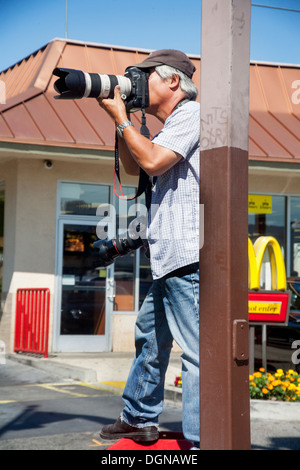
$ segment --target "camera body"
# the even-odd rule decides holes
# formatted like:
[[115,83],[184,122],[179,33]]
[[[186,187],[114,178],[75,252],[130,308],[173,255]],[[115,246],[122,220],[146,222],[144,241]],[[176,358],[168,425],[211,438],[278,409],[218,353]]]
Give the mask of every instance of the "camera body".
[[148,83],[149,73],[142,70],[136,67],[128,67],[125,72],[125,77],[129,79],[131,83],[131,92],[127,99],[126,104],[127,111],[134,112],[142,109],[146,109],[149,105],[149,98]]
[[54,97],[57,99],[64,99],[99,98],[113,98],[114,94],[114,88],[119,85],[122,98],[126,101],[126,108],[128,112],[134,112],[142,109],[146,109],[149,105],[149,100],[148,81],[149,73],[136,67],[132,66],[127,68],[124,76],[92,73],[87,73],[79,70],[63,68],[55,68],[52,74],[60,78],[54,82],[54,88],[59,94]]

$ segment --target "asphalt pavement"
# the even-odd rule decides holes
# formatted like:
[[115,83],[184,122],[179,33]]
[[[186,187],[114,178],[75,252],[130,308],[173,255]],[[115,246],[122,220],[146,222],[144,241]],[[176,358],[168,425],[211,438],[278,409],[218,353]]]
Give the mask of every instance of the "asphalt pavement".
[[[99,430],[103,425],[114,421],[122,408],[122,392],[130,366],[132,358],[131,354],[100,353],[83,355],[58,355],[46,359],[42,359],[23,355],[9,355],[4,364],[0,364],[0,450],[7,450],[47,450],[106,450],[111,443],[102,442],[99,436]],[[251,400],[251,450],[300,450],[300,403],[274,402]],[[175,354],[172,356],[166,383],[166,402],[160,422],[161,430],[167,432],[181,432],[181,390],[173,386],[175,376],[180,372],[180,356]]]
[[[113,443],[99,439],[99,430],[105,425],[113,422],[118,417],[123,406],[121,396],[122,390],[116,387],[95,383],[88,383],[61,377],[53,371],[46,371],[16,362],[8,359],[5,364],[0,365],[0,450],[104,450],[110,447]],[[160,423],[162,432],[181,432],[181,409],[168,403],[161,417]]]

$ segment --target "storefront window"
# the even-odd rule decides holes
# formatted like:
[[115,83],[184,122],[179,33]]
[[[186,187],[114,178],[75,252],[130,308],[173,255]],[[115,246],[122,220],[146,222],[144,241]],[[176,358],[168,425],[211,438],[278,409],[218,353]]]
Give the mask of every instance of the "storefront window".
[[[140,308],[151,286],[153,281],[150,263],[149,255],[149,251],[146,246],[140,248],[140,252],[139,275],[139,301],[138,308]],[[144,195],[139,197],[139,201],[142,205],[146,204]]]
[[100,204],[110,204],[110,187],[106,185],[85,184],[79,183],[61,183],[61,205],[60,209],[61,215],[72,215],[95,216],[97,209]]
[[[115,289],[115,294],[114,311],[135,311],[135,298],[136,258],[136,251],[133,251],[126,255],[116,258],[114,265]],[[115,208],[116,210],[116,230],[117,236],[121,236],[127,233],[129,223],[135,218],[136,214],[129,216],[131,206],[137,202],[134,200],[124,200],[116,198]],[[123,195],[127,198],[134,196],[134,189],[129,187],[123,187]]]
[[[137,280],[139,287],[138,308],[140,307],[147,293],[152,282],[152,278],[149,259],[145,254],[147,248],[141,247],[138,251],[134,250],[126,256],[117,258],[115,262],[115,273],[116,291],[114,311],[135,311],[135,304]],[[128,230],[129,225],[137,216],[146,214],[144,194],[137,199],[127,200],[116,199],[117,233],[120,236]],[[133,197],[135,193],[135,188],[129,187],[123,187],[123,195],[128,199]],[[139,260],[139,273],[136,273],[137,260]]]
[[[264,213],[264,204],[263,199],[259,209],[257,209],[258,204],[253,210],[249,203],[248,226],[248,233],[251,240],[254,243],[257,238],[261,236],[273,236],[281,246],[284,255],[286,252],[286,232],[285,228],[286,222],[286,198],[283,196],[268,196],[268,207],[265,203],[266,208]],[[263,196],[252,195],[253,198]]]
[[291,277],[300,277],[300,197],[290,197],[290,206],[291,228],[291,244],[290,251]]
[[[281,248],[284,259],[286,256],[286,197],[282,196],[249,195],[248,233],[249,237],[253,243],[261,236],[272,236],[277,240]],[[271,289],[271,275],[268,251],[266,250],[263,261],[261,273],[261,287],[265,289]]]
[[[123,186],[122,189],[125,199],[118,197],[114,197],[111,186],[87,183],[62,182],[60,188],[60,215],[72,219],[73,216],[90,216],[99,218],[109,216],[116,220],[116,235],[119,236],[127,232],[130,222],[134,220],[142,210],[142,216],[145,212],[145,199],[143,195],[137,199],[134,198],[136,190],[136,187]],[[152,282],[151,272],[149,259],[145,255],[146,249],[143,247],[137,251],[135,250],[125,256],[121,256],[115,259],[114,266],[115,291],[114,306],[114,311],[122,312],[135,311],[142,303],[147,293]],[[139,295],[137,300],[136,298],[137,292]]]

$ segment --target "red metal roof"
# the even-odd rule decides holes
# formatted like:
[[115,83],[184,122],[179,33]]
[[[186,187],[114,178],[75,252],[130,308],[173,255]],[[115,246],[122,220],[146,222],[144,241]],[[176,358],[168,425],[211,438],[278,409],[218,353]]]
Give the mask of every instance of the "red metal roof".
[[[0,74],[0,79],[5,83],[6,93],[6,104],[0,104],[0,142],[27,143],[54,146],[110,150],[114,148],[114,127],[111,120],[99,106],[95,99],[87,99],[66,101],[53,99],[55,92],[53,86],[56,77],[51,76],[54,67],[66,67],[92,72],[123,75],[127,66],[140,62],[150,51],[78,42],[74,41],[55,39],[45,46]],[[250,71],[249,159],[256,160],[300,162],[300,103],[297,102],[300,96],[295,87],[300,88],[300,68],[295,66],[260,64],[250,64]],[[155,118],[147,116],[147,124],[153,136],[162,126]],[[196,67],[194,78],[195,84],[200,85],[200,56],[190,56]],[[133,122],[139,126],[139,113],[132,115]]]

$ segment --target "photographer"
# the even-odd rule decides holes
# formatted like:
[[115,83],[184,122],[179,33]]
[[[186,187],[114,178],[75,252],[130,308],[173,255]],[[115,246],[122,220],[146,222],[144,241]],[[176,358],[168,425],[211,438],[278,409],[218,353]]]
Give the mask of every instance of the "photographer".
[[115,88],[114,99],[98,99],[99,104],[111,117],[119,128],[118,140],[120,156],[127,174],[138,174],[141,167],[149,176],[156,177],[152,192],[149,214],[148,239],[153,283],[137,317],[135,336],[136,353],[123,395],[125,406],[119,419],[113,424],[104,427],[99,435],[104,439],[130,438],[140,442],[150,442],[159,439],[158,419],[163,407],[164,382],[173,340],[182,348],[183,433],[186,439],[194,442],[195,447],[199,447],[199,250],[199,166],[200,144],[200,105],[195,101],[198,91],[191,79],[196,68],[184,53],[174,50],[160,50],[152,53],[141,63],[134,65],[149,72],[149,105],[146,112],[157,117],[165,126],[151,141],[139,133],[129,121],[119,87]]

